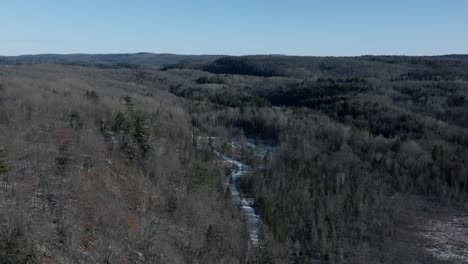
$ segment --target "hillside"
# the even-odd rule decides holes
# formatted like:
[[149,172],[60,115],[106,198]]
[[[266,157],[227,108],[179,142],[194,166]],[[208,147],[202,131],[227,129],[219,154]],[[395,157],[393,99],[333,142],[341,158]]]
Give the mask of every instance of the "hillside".
[[136,84],[133,80],[134,72],[127,70],[104,70],[71,66],[0,66],[0,263],[186,263],[195,260],[201,263],[242,263],[246,255],[247,233],[237,209],[225,202],[221,181],[222,167],[216,166],[213,159],[202,151],[197,151],[192,145],[194,130],[183,102],[167,92]]

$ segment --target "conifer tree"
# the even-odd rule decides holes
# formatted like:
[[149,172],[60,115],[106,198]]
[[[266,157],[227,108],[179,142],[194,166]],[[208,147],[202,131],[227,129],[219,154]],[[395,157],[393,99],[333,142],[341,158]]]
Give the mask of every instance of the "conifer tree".
[[8,172],[8,168],[6,159],[7,157],[7,153],[5,148],[4,147],[0,147],[0,175],[2,175]]

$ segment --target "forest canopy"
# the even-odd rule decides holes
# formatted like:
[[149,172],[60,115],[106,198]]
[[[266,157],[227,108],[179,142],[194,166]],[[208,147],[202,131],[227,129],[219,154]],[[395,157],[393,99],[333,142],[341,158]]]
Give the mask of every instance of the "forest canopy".
[[[452,258],[443,257],[446,252],[432,229],[436,222],[443,226],[466,220],[468,191],[468,57],[460,55],[429,57],[386,56],[336,57],[247,56],[243,57],[204,56],[163,56],[163,60],[148,53],[123,56],[0,57],[0,112],[0,263],[117,263],[398,263],[466,263],[468,241],[457,238],[460,233],[449,233]],[[254,201],[256,211],[262,220],[259,246],[250,244],[244,217],[223,184],[223,179],[234,170],[221,162],[215,153],[231,156],[254,168],[238,181],[241,196]],[[252,145],[270,145],[264,159],[251,152]]]

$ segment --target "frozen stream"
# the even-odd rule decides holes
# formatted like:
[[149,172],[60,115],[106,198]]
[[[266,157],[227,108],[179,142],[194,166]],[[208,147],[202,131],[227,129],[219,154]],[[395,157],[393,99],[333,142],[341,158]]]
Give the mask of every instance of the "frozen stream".
[[[250,172],[252,168],[238,160],[236,160],[216,151],[215,150],[215,154],[226,162],[232,165],[234,169],[231,174],[226,176],[224,182],[227,187],[228,185],[232,195],[233,202],[239,206],[246,219],[248,227],[249,237],[252,244],[256,246],[259,240],[259,228],[262,222],[260,216],[255,212],[253,199],[249,198],[243,197],[242,196],[239,189],[239,179],[244,175]],[[254,152],[258,158],[263,159],[267,153],[272,147],[267,145],[256,146],[250,142],[248,145]]]

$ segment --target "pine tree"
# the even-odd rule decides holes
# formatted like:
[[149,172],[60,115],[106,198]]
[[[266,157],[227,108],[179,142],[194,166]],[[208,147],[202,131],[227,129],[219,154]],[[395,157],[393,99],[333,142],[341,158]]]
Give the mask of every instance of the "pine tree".
[[72,129],[77,130],[77,129],[82,127],[82,123],[83,124],[80,116],[79,113],[74,111],[70,115],[70,119],[69,124]]
[[6,159],[7,157],[7,153],[5,148],[4,147],[0,147],[0,175],[2,175],[8,172],[8,168]]
[[134,135],[135,139],[138,144],[141,151],[142,158],[148,157],[147,156],[151,149],[150,140],[150,132],[148,127],[142,114],[138,112],[135,116],[135,126]]
[[134,104],[131,97],[130,96],[126,96],[124,99],[125,103],[126,106],[128,111],[129,111],[129,113],[133,114],[134,112],[134,108],[135,110]]
[[114,119],[114,122],[112,128],[114,132],[118,132],[122,129],[125,122],[125,117],[123,113],[122,112],[118,112]]

